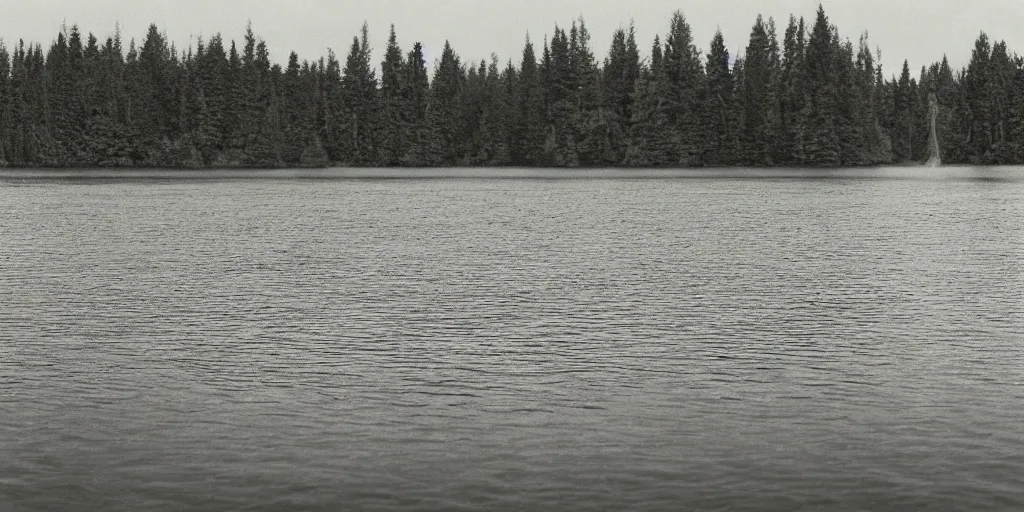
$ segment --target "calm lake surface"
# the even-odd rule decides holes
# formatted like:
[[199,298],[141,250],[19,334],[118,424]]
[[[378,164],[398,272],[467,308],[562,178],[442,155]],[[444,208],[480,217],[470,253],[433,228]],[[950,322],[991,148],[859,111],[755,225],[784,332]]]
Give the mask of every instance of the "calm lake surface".
[[423,171],[423,179],[398,179],[411,171],[298,171],[277,174],[0,171],[0,511],[444,510],[473,511],[1023,510],[1024,506],[1024,169],[643,172]]

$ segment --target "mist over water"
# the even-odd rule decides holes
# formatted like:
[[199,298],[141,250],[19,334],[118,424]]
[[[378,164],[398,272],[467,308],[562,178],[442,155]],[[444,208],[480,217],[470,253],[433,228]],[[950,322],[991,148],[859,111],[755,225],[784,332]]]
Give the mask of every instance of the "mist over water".
[[1024,169],[917,169],[629,171],[472,170],[120,171],[2,171],[0,182],[0,509],[5,510],[846,510],[1015,510],[1024,502]]

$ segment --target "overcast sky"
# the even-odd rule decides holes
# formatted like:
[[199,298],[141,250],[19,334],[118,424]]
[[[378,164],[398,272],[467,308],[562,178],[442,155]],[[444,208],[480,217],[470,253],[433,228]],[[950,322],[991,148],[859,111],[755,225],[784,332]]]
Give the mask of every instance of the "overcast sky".
[[[283,62],[292,49],[305,59],[319,58],[331,46],[343,59],[349,45],[364,20],[368,22],[378,63],[392,22],[404,51],[417,41],[423,43],[432,62],[447,38],[464,60],[478,61],[496,52],[503,62],[511,58],[519,62],[526,32],[539,43],[556,23],[566,27],[575,16],[584,15],[592,34],[596,54],[602,59],[610,43],[612,31],[634,19],[641,48],[647,51],[655,35],[667,32],[669,15],[681,8],[692,25],[699,48],[706,51],[715,29],[720,27],[732,54],[745,46],[756,14],[776,17],[781,37],[790,12],[812,20],[819,0],[451,0],[31,0],[0,0],[0,37],[10,45],[20,39],[50,44],[63,22],[79,25],[84,32],[94,32],[100,39],[112,33],[119,21],[126,43],[133,37],[141,41],[150,22],[155,23],[182,49],[192,38],[221,32],[226,39],[241,39],[247,20],[251,20],[257,34],[266,40],[276,62]],[[983,29],[995,40],[1005,39],[1012,50],[1024,53],[1024,0],[824,0],[825,10],[843,37],[856,41],[860,32],[868,30],[872,46],[881,47],[887,75],[898,72],[903,59],[909,59],[914,71],[947,53],[954,67],[965,66],[976,38]]]

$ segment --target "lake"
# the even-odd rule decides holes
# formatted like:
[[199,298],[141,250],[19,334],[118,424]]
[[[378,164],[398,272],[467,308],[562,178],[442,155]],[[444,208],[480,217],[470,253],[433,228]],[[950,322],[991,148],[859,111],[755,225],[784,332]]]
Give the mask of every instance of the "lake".
[[1024,168],[816,170],[812,171],[335,171],[235,172],[0,171],[0,509],[7,511],[137,511],[416,510],[487,511],[1024,510]]

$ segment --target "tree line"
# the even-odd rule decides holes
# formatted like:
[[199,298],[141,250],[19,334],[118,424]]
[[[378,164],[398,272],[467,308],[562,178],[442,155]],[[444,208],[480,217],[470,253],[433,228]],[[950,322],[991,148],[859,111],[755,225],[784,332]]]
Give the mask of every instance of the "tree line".
[[969,66],[954,72],[945,58],[913,75],[905,61],[900,76],[886,79],[864,33],[856,44],[841,37],[820,6],[812,25],[792,15],[780,38],[774,19],[756,18],[742,58],[731,56],[721,33],[716,33],[706,54],[697,48],[686,16],[676,11],[664,39],[657,37],[643,59],[633,26],[616,31],[604,62],[596,59],[585,20],[577,19],[537,45],[528,37],[519,62],[464,62],[448,43],[430,73],[420,44],[402,50],[393,26],[379,70],[373,65],[367,25],[353,41],[343,64],[332,51],[315,61],[301,60],[293,51],[284,67],[271,62],[266,43],[248,28],[240,46],[217,35],[181,52],[153,25],[139,46],[132,39],[125,53],[119,31],[102,42],[74,27],[62,29],[46,53],[40,44],[0,45],[0,166],[35,167],[166,167],[413,166],[678,167],[717,166],[853,166],[916,162],[927,158],[930,95],[940,104],[937,132],[945,163],[1012,164],[1024,162],[1024,59],[982,34],[977,40]]

